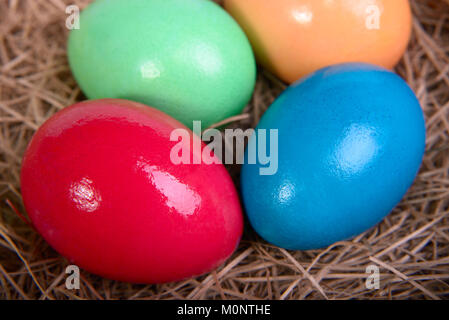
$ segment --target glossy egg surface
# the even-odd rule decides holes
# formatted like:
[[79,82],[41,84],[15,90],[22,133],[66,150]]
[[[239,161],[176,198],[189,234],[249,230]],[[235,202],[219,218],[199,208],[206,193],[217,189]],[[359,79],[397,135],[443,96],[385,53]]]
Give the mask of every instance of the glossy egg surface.
[[[425,127],[423,114],[416,96],[404,81],[397,75],[380,67],[364,64],[343,64],[322,69],[292,85],[267,109],[256,130],[278,130],[278,171],[272,175],[260,175],[260,168],[265,166],[260,163],[243,165],[241,179],[243,200],[250,221],[255,230],[267,241],[284,248],[293,249],[311,249],[324,247],[338,241],[347,239],[363,232],[382,220],[400,201],[414,180],[421,163],[425,146]],[[249,142],[250,146],[258,142],[254,135]]]
[[[171,150],[179,141],[170,141],[170,136],[175,128],[185,128],[188,140],[183,140],[182,144],[190,144],[200,140],[178,122],[160,111],[138,103],[124,100],[105,99],[84,102],[65,108],[46,121],[34,135],[25,153],[21,174],[21,188],[25,206],[34,226],[50,245],[73,263],[93,273],[112,279],[140,283],[158,283],[178,280],[202,274],[218,266],[228,258],[236,248],[242,233],[242,216],[238,196],[231,179],[222,164],[174,164],[170,157]],[[199,142],[200,149],[190,147],[190,157],[200,157],[198,150],[207,148]]]
[[80,28],[71,31],[68,43],[68,56],[71,69],[82,90],[90,99],[109,98],[127,99],[147,104],[163,111],[191,128],[193,120],[201,120],[204,128],[212,124],[239,113],[250,100],[255,85],[256,69],[254,56],[249,42],[243,31],[230,15],[218,5],[208,0],[98,0],[91,3],[80,15]]
[[375,64],[391,69],[399,60],[406,49],[410,36],[412,19],[409,0],[261,0],[225,0],[225,7],[244,29],[252,44],[258,61],[284,81],[291,83],[312,72],[329,65],[347,62],[363,62]]

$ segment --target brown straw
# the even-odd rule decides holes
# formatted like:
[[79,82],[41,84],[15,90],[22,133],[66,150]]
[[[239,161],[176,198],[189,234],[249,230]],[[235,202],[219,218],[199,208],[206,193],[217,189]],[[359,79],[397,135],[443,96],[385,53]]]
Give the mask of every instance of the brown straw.
[[[176,283],[157,285],[136,285],[112,281],[81,271],[81,290],[68,290],[65,285],[67,261],[59,255],[26,223],[14,211],[25,213],[20,194],[19,174],[22,154],[34,131],[55,112],[84,98],[70,72],[66,57],[66,5],[76,3],[82,8],[90,1],[83,0],[2,0],[0,4],[0,299],[274,299],[444,299],[449,297],[449,60],[449,0],[411,0],[414,14],[413,36],[409,47],[396,71],[405,78],[416,93],[426,114],[427,128],[427,148],[422,168],[413,186],[403,200],[382,223],[351,240],[339,242],[323,250],[303,251],[287,251],[268,244],[257,236],[247,224],[239,249],[224,265],[210,274]],[[230,128],[251,128],[286,85],[260,69],[254,97],[242,115],[225,121]],[[378,266],[380,273],[380,289],[366,288],[366,268],[370,265]],[[238,186],[239,166],[228,166],[230,171]]]

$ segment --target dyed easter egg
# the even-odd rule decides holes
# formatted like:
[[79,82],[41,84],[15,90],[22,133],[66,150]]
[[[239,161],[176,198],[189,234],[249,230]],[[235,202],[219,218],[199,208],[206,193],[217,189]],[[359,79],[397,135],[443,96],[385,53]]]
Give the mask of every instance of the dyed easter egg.
[[[364,64],[343,64],[322,69],[297,82],[287,89],[267,110],[256,129],[256,133],[264,131],[267,137],[278,136],[278,140],[260,139],[255,133],[250,140],[246,156],[250,150],[269,150],[271,159],[277,158],[277,170],[273,170],[271,175],[263,175],[261,169],[267,166],[259,160],[252,163],[246,162],[242,167],[241,181],[243,200],[250,221],[255,230],[267,241],[284,248],[304,250],[324,247],[338,241],[347,239],[368,229],[383,219],[399,202],[413,182],[421,163],[425,146],[425,127],[422,110],[414,93],[398,75],[380,67]],[[277,129],[277,135],[268,134]]]
[[203,128],[241,112],[250,99],[255,85],[256,73],[255,59],[250,44],[243,31],[228,13],[218,5],[208,0],[97,0],[87,7],[80,15],[80,29],[71,30],[68,42],[68,56],[71,69],[80,87],[90,99],[109,98],[128,99],[150,105],[163,111],[191,128],[194,120],[201,120]]
[[[80,267],[107,278],[135,283],[158,283],[178,280],[207,272],[224,262],[236,248],[242,233],[242,215],[238,196],[232,181],[222,164],[173,164],[170,155],[172,148],[176,145],[191,151],[187,156],[199,158],[199,150],[206,148],[192,132],[177,121],[156,109],[126,100],[106,99],[79,103],[63,109],[44,123],[31,140],[24,157],[21,174],[21,189],[26,209],[34,227],[54,249]],[[185,128],[185,138],[179,141],[171,141],[170,136],[175,128]],[[195,139],[201,148],[189,147]]]
[[411,12],[408,0],[278,0],[225,0],[225,7],[241,25],[246,32],[253,46],[257,58],[260,63],[283,80],[291,84],[301,77],[326,66],[347,62],[363,62],[375,64],[391,69],[399,60],[407,47],[411,31]]

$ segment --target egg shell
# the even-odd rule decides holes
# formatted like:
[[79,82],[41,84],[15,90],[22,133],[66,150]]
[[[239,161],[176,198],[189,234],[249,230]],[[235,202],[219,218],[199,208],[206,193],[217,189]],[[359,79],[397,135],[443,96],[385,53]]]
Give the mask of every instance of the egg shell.
[[[423,114],[416,96],[404,81],[397,75],[380,67],[364,64],[343,64],[322,69],[289,87],[268,109],[261,119],[256,131],[278,129],[278,169],[275,175],[260,175],[261,163],[243,165],[241,176],[242,193],[245,207],[252,226],[267,241],[283,248],[300,250],[320,248],[356,235],[370,228],[380,221],[396,206],[412,183],[420,166],[425,146],[425,127]],[[255,144],[257,140],[253,134],[249,144]]]
[[[158,283],[179,280],[208,272],[223,263],[234,251],[242,234],[242,215],[239,199],[233,183],[222,164],[184,164],[174,165],[170,159],[170,150],[178,141],[170,141],[170,135],[174,128],[183,128],[190,133],[190,143],[199,138],[177,121],[156,109],[130,101],[106,99],[79,103],[62,110],[45,122],[32,138],[24,156],[21,174],[21,188],[26,210],[35,228],[53,248],[73,263],[95,274],[112,279],[140,283]],[[190,147],[191,157],[199,157],[199,151]],[[203,144],[201,149],[208,148]]]
[[230,15],[218,5],[208,0],[98,0],[90,4],[80,15],[80,29],[71,30],[68,42],[68,56],[71,69],[81,89],[90,99],[109,98],[127,99],[150,105],[163,111],[191,128],[194,120],[202,121],[205,128],[228,117],[239,114],[250,99],[255,86],[256,72],[256,63],[250,44],[243,31]]
[[273,73],[286,82],[291,83],[312,72],[329,65],[348,62],[363,62],[375,64],[391,69],[400,59],[407,47],[411,32],[412,18],[409,0],[252,0],[225,0],[225,7],[244,29],[253,46],[258,61]]

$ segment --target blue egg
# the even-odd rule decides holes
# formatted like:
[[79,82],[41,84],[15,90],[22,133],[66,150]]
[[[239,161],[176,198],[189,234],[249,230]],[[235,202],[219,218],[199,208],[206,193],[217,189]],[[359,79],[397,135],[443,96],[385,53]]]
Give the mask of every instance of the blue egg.
[[[382,68],[366,64],[352,63],[331,66],[318,71],[290,86],[269,108],[262,118],[249,142],[241,175],[242,196],[250,222],[259,235],[272,244],[288,249],[301,250],[320,248],[362,233],[382,220],[400,201],[411,185],[419,169],[425,148],[425,122],[418,100],[411,89],[398,75]],[[271,169],[267,170],[267,161],[263,158],[265,149],[271,158]],[[254,150],[258,151],[259,155],[254,155]]]

